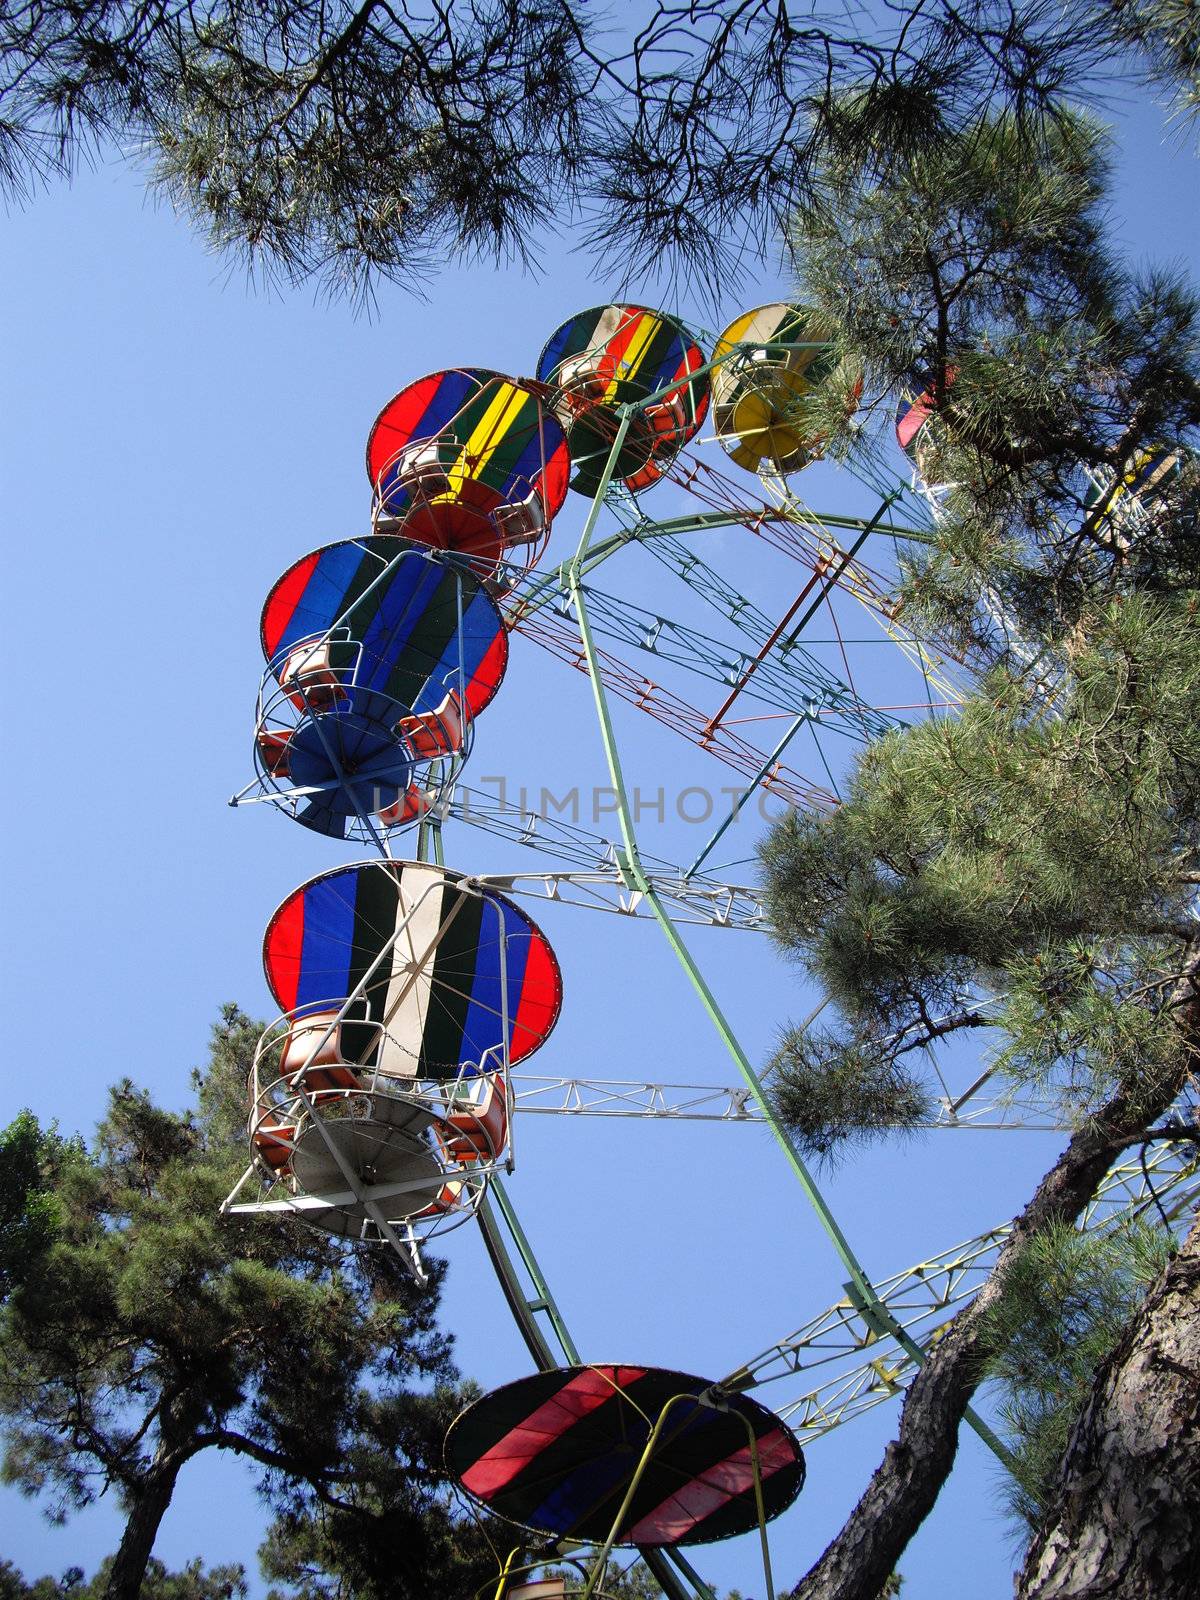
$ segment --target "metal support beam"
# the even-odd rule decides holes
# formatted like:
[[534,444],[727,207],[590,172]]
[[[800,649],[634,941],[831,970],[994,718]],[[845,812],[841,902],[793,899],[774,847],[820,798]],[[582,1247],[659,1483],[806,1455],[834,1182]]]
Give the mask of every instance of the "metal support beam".
[[748,786],[742,791],[727,817],[723,819],[701,851],[683,875],[685,881],[689,880],[707,858],[722,836],[736,820],[762,781],[770,772],[794,737],[810,720],[807,714],[801,714],[795,718],[776,745]]
[[[536,1368],[547,1371],[563,1362],[577,1364],[581,1357],[498,1173],[493,1176],[490,1186],[495,1208],[486,1192],[476,1212],[485,1247],[502,1292]],[[668,1600],[716,1600],[716,1595],[684,1560],[670,1557],[656,1548],[639,1552]],[[421,859],[444,865],[441,824],[420,831],[418,845]],[[531,1289],[525,1287],[496,1215],[501,1218],[524,1268]],[[553,1343],[538,1318],[545,1318]]]
[[[699,968],[662,905],[642,867],[603,679],[590,629],[582,582],[582,564],[631,411],[626,410],[568,574],[570,590],[590,679],[624,847],[618,862],[631,884],[641,890],[667,940],[772,1131],[802,1189],[860,1297],[888,1322],[890,1333],[919,1365],[924,1361],[924,1351],[887,1312],[786,1129],[779,1122],[763,1086]],[[969,1409],[965,1418],[998,1458],[1011,1470],[1015,1464],[1010,1452],[982,1419]]]
[[[574,1366],[583,1360],[567,1327],[503,1183],[498,1176],[492,1179],[491,1191],[496,1207],[485,1197],[477,1212],[484,1243],[506,1300],[537,1369],[547,1371],[564,1362]],[[714,1592],[678,1552],[646,1547],[638,1552],[668,1600],[717,1600]],[[524,1285],[512,1253],[504,1240],[506,1230],[527,1277],[528,1287]]]

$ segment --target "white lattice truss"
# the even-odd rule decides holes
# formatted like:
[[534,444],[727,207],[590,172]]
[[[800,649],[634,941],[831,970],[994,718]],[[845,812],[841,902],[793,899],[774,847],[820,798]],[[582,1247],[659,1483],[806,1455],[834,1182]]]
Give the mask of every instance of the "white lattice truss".
[[[731,1387],[757,1388],[800,1378],[803,1388],[797,1395],[791,1382],[784,1394],[763,1396],[804,1439],[816,1438],[901,1393],[918,1370],[914,1358],[906,1353],[871,1308],[857,1306],[849,1294],[738,1369],[726,1380]],[[875,1285],[889,1315],[926,1351],[933,1347],[952,1314],[973,1297],[990,1271],[1012,1226],[1008,1222]],[[1200,1198],[1200,1165],[1194,1145],[1162,1142],[1146,1152],[1145,1168],[1137,1157],[1117,1165],[1109,1172],[1081,1221],[1081,1226],[1107,1228],[1123,1220],[1157,1212],[1156,1201],[1172,1221],[1189,1212]]]
[[[516,1101],[521,1113],[765,1124],[767,1120],[747,1086],[681,1084],[647,1080],[607,1080],[513,1072]],[[1054,1130],[1068,1130],[1070,1122],[1039,1099],[1009,1093],[997,1073],[985,1072],[956,1096],[948,1093],[937,1100],[931,1117],[917,1126],[928,1129]]]

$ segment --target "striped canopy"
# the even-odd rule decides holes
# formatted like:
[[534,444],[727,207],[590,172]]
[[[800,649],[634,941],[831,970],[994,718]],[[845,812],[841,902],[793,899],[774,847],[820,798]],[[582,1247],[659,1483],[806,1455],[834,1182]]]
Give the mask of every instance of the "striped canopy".
[[750,1531],[758,1521],[749,1438],[751,1429],[756,1442],[767,1519],[775,1517],[791,1504],[805,1481],[804,1459],[794,1435],[770,1410],[743,1395],[723,1397],[721,1410],[702,1404],[698,1397],[712,1386],[696,1377],[664,1369],[610,1365],[566,1367],[525,1378],[489,1393],[463,1412],[448,1431],[445,1450],[448,1468],[470,1494],[491,1511],[536,1532],[585,1541],[606,1539],[653,1427],[669,1400],[686,1397],[671,1407],[658,1442],[614,1541],[620,1545],[664,1546],[706,1542]]
[[1084,498],[1085,509],[1091,514],[1100,505],[1103,514],[1128,508],[1131,501],[1146,505],[1165,492],[1182,470],[1181,456],[1169,446],[1161,445],[1139,452],[1119,481],[1114,479],[1105,488],[1094,482]]
[[[371,428],[366,454],[368,476],[387,514],[406,517],[405,533],[444,548],[469,548],[463,541],[479,537],[480,520],[501,505],[523,501],[533,492],[539,496],[547,524],[562,506],[566,495],[569,461],[562,428],[533,392],[516,381],[486,369],[455,369],[429,374],[406,387],[385,406]],[[425,499],[412,486],[412,460],[425,454],[416,449],[420,441],[430,441],[428,460],[449,485]]]
[[332,665],[349,691],[350,710],[377,693],[418,713],[434,709],[451,689],[462,696],[472,714],[478,714],[494,698],[508,662],[508,635],[496,606],[473,572],[431,557],[424,548],[384,536],[345,541],[316,550],[293,565],[274,585],[263,608],[260,632],[264,653],[277,676],[300,641],[310,642],[334,630],[329,646]]
[[[706,362],[702,350],[682,325],[664,313],[639,306],[614,304],[593,308],[572,317],[555,331],[542,351],[537,366],[537,379],[562,391],[565,399],[557,408],[565,424],[573,468],[572,487],[590,495],[595,492],[616,431],[615,405],[643,400],[681,379],[669,397],[680,401],[682,425],[672,449],[676,450],[696,433],[708,410],[709,384],[706,375],[685,381]],[[655,439],[642,418],[633,419],[616,465],[615,477],[628,483],[648,462]],[[569,398],[580,373],[590,376],[589,403],[582,407]]]
[[744,313],[727,327],[715,347],[713,385],[715,431],[733,461],[750,471],[769,470],[784,472],[799,470],[819,453],[820,443],[805,401],[834,373],[837,365],[822,323],[815,313],[801,305],[774,303]]
[[927,420],[932,410],[932,396],[928,391],[917,396],[906,390],[902,395],[897,407],[895,426],[897,442],[906,453],[911,454],[917,435]]
[[380,860],[326,872],[293,892],[273,915],[264,939],[264,966],[268,986],[283,1012],[326,1010],[342,1004],[365,978],[365,990],[342,1028],[343,1055],[370,1066],[379,1048],[379,1024],[412,1059],[416,1077],[447,1078],[472,1069],[492,1070],[501,1066],[500,1048],[507,1042],[512,1063],[540,1048],[554,1027],[562,999],[558,964],[543,934],[523,911],[495,891],[471,891],[465,875],[426,863]]
[[[895,425],[897,442],[902,450],[916,461],[920,434],[937,408],[937,402],[932,383],[926,383],[918,394],[909,389],[903,392],[897,407]],[[945,382],[947,389],[954,383],[957,369],[952,365],[946,368]]]

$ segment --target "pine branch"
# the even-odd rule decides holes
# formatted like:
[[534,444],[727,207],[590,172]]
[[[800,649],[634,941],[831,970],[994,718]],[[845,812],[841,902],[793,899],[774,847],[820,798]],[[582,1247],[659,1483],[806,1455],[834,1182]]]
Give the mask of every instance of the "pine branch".
[[[188,1450],[189,1456],[207,1447],[226,1449],[253,1460],[292,1479],[302,1478],[324,1506],[361,1517],[371,1514],[351,1501],[342,1499],[332,1489],[333,1484],[378,1485],[378,1473],[372,1472],[356,1473],[343,1462],[320,1470],[306,1469],[294,1457],[273,1449],[233,1429],[219,1428],[195,1435]],[[444,1481],[435,1474],[421,1470],[410,1464],[404,1475],[410,1481],[420,1482],[428,1488]]]

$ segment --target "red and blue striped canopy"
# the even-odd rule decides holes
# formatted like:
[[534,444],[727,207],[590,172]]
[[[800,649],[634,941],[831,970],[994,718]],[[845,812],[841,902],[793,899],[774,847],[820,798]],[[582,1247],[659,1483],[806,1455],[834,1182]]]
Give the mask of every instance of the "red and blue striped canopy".
[[363,994],[342,1030],[344,1054],[367,1065],[379,1044],[379,1024],[414,1060],[416,1077],[444,1078],[477,1068],[496,1069],[505,1042],[513,1063],[538,1050],[553,1029],[561,1005],[561,979],[557,961],[543,934],[520,908],[494,891],[472,889],[465,875],[432,864],[383,860],[328,871],[294,891],[273,915],[264,939],[264,966],[269,989],[284,1012],[324,1010],[341,1005],[365,979]]
[[[560,510],[566,496],[569,461],[564,435],[554,415],[542,406],[535,394],[517,381],[486,369],[453,369],[430,374],[405,387],[382,410],[370,430],[366,454],[368,476],[385,510],[396,517],[414,509],[413,491],[402,483],[401,459],[407,447],[421,441],[439,441],[438,462],[450,488],[433,497],[435,503],[485,514],[504,504],[523,500],[532,492],[539,494],[547,523]],[[425,515],[431,531],[419,531],[419,537],[434,539],[434,532],[452,526],[450,519]]]
[[918,396],[907,393],[903,394],[897,406],[895,429],[897,441],[904,453],[911,454],[917,436],[933,410],[933,396],[929,390]]
[[698,1398],[713,1386],[696,1377],[664,1369],[633,1366],[593,1365],[561,1368],[522,1379],[489,1393],[462,1413],[448,1432],[445,1450],[450,1471],[477,1501],[506,1519],[538,1532],[585,1541],[603,1541],[608,1535],[655,1423],[670,1400],[675,1402],[614,1542],[621,1545],[664,1546],[708,1542],[752,1530],[758,1521],[749,1435],[755,1438],[766,1516],[773,1519],[790,1505],[805,1482],[803,1454],[791,1430],[763,1405],[742,1395],[723,1396],[720,1410]]
[[377,693],[418,712],[433,710],[451,689],[460,694],[473,715],[489,705],[503,677],[508,659],[508,634],[495,604],[473,572],[430,556],[424,548],[383,536],[340,542],[312,552],[293,565],[274,585],[263,609],[260,632],[264,653],[277,675],[295,647],[330,633],[330,659],[352,701]]

